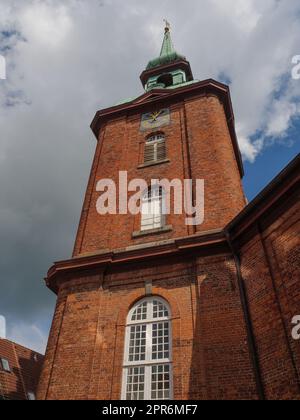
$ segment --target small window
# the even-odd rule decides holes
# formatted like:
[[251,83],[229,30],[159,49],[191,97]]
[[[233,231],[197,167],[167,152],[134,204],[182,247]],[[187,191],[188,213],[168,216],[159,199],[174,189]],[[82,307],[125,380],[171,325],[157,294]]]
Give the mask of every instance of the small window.
[[166,153],[165,136],[162,134],[157,134],[148,138],[146,141],[144,157],[144,163],[153,163],[165,160],[166,158]]
[[7,372],[11,372],[10,365],[9,366],[9,361],[7,359],[1,358],[1,361],[2,369]]
[[164,193],[162,187],[158,186],[152,186],[147,189],[142,198],[141,221],[141,231],[153,230],[162,228],[165,224],[164,197]]
[[27,395],[28,400],[36,400],[35,393],[31,392],[28,392]]

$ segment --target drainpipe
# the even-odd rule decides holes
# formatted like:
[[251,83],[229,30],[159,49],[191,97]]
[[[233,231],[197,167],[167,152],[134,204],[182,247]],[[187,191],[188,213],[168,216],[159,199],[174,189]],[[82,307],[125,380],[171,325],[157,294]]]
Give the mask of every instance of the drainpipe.
[[244,280],[242,274],[240,257],[238,252],[235,249],[228,231],[225,231],[226,238],[231,251],[234,258],[236,269],[241,302],[246,326],[247,336],[248,345],[254,373],[256,385],[257,392],[260,400],[266,400],[265,393],[262,378],[257,348],[256,344],[250,312],[248,300],[247,293]]
[[265,240],[263,234],[263,230],[260,223],[258,222],[257,226],[265,256],[266,264],[267,264],[270,275],[275,296],[276,302],[280,316],[280,320],[281,320],[284,333],[287,347],[293,368],[295,375],[296,380],[298,389],[300,392],[300,382],[299,373],[297,368],[297,364],[294,355],[294,353],[291,346],[289,338],[289,334],[287,330],[285,319],[280,299],[276,285],[275,275],[274,272]]

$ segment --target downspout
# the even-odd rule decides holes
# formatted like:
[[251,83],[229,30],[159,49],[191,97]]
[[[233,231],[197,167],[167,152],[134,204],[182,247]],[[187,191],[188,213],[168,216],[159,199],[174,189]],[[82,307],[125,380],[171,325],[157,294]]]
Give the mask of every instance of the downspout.
[[265,394],[260,367],[258,354],[252,322],[250,312],[248,300],[247,293],[244,280],[242,274],[241,267],[240,254],[236,251],[231,239],[230,234],[226,229],[225,233],[228,244],[231,250],[232,254],[234,258],[236,269],[241,302],[246,326],[248,346],[253,368],[254,373],[257,392],[260,400],[266,400]]
[[277,305],[285,337],[287,347],[295,375],[296,380],[298,389],[300,392],[300,380],[296,362],[289,338],[289,334],[287,330],[283,311],[276,284],[275,276],[270,257],[263,234],[263,231],[260,223],[258,222],[257,226],[265,256],[266,261],[270,275]]

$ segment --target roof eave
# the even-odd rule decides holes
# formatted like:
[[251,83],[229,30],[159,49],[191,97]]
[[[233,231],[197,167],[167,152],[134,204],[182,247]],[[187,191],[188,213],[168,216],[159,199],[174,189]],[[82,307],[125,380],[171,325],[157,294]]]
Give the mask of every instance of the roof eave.
[[160,242],[151,244],[146,244],[145,247],[137,247],[133,246],[125,249],[110,251],[109,250],[91,255],[84,255],[64,261],[56,262],[50,269],[45,280],[48,288],[57,294],[59,289],[60,280],[65,281],[81,273],[89,271],[105,269],[111,266],[119,266],[124,264],[148,261],[153,259],[157,262],[159,258],[172,257],[200,251],[206,252],[208,248],[213,248],[217,251],[227,246],[226,238],[222,230],[214,230],[216,231],[205,232],[196,235],[170,240],[163,243]]
[[182,238],[174,239],[163,242],[154,243],[139,247],[132,246],[127,248],[113,251],[105,250],[99,253],[88,255],[84,255],[68,260],[55,263],[48,272],[46,280],[46,284],[54,293],[58,293],[59,289],[60,281],[67,281],[75,276],[80,275],[88,270],[104,270],[109,266],[119,266],[125,263],[134,263],[146,261],[153,259],[157,262],[159,258],[174,257],[185,255],[198,255],[203,252],[224,252],[228,246],[227,237],[226,233],[228,232],[233,240],[237,240],[240,237],[244,237],[245,231],[255,225],[263,218],[268,217],[269,212],[272,207],[278,207],[281,203],[283,197],[293,191],[298,191],[300,183],[300,154],[298,154],[294,160],[243,210],[223,229],[201,233]]

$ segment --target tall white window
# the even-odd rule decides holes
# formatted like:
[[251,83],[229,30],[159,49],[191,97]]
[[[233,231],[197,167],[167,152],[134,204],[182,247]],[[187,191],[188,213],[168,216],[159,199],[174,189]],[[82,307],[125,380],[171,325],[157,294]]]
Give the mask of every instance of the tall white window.
[[164,134],[156,134],[152,136],[147,138],[145,146],[144,161],[146,163],[153,163],[165,160],[166,158],[166,149],[165,138]]
[[170,310],[168,304],[160,298],[155,297],[151,298],[146,298],[138,302],[130,311],[127,318],[125,345],[123,377],[122,396],[122,400],[168,400],[172,399],[172,362],[171,333]]
[[156,186],[152,186],[147,189],[144,193],[142,198],[141,221],[141,231],[145,231],[149,230],[162,228],[165,224],[165,213],[164,209],[165,201],[164,192],[162,187]]

